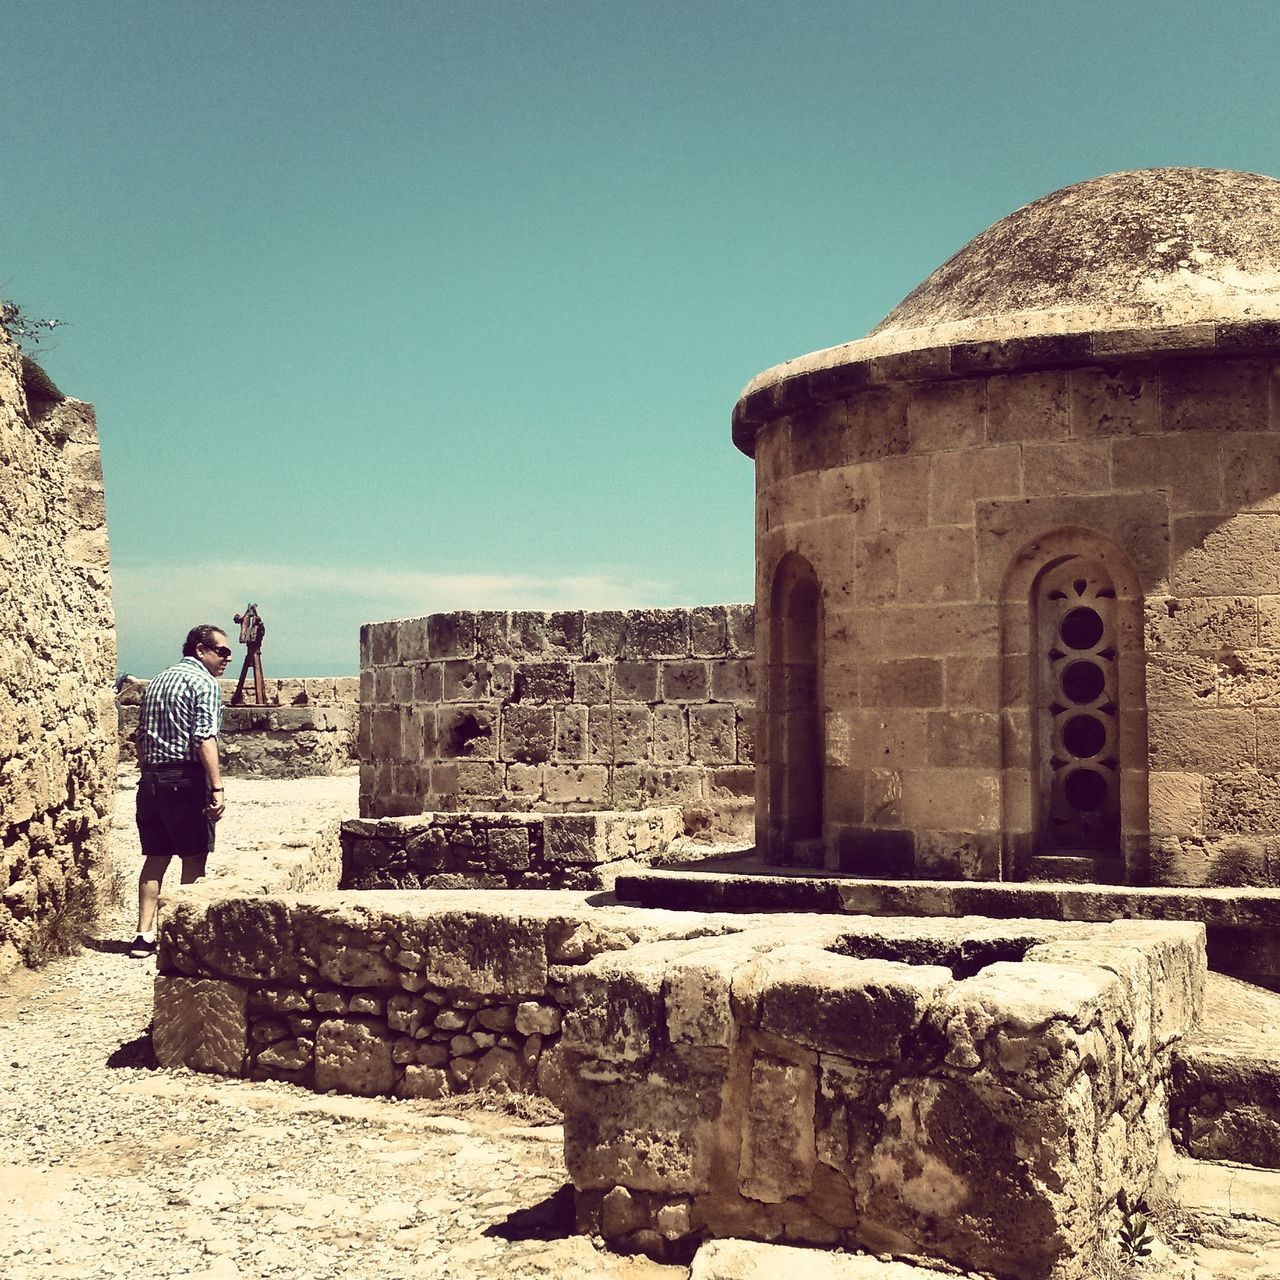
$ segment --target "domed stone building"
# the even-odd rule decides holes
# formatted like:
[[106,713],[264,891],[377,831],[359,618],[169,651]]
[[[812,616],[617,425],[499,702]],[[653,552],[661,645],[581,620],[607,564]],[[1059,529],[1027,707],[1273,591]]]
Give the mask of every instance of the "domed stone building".
[[1071,878],[1175,885],[1280,883],[1280,180],[1206,169],[1155,169],[1101,177],[1046,196],[993,225],[932,274],[864,339],[791,360],[753,378],[734,410],[734,440],[757,468],[757,647],[761,688],[757,810],[759,848],[769,858],[864,874],[979,879]]

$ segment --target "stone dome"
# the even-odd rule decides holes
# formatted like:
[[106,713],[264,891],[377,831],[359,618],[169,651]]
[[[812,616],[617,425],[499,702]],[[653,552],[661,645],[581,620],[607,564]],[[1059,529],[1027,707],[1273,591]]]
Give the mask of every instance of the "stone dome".
[[1280,180],[1263,175],[1218,169],[1172,167],[1120,172],[1059,189],[1013,212],[973,239],[913,290],[865,338],[795,358],[756,375],[742,396],[797,375],[888,355],[949,345],[1188,325],[1200,322],[1280,320]]
[[[930,346],[945,327],[945,341],[983,340],[1071,331],[1177,325],[1206,320],[1280,317],[1280,180],[1257,174],[1198,168],[1159,168],[1110,174],[1061,189],[1022,207],[977,236],[919,285],[871,333],[875,337],[928,329]],[[911,349],[924,344],[911,340],[903,344]]]

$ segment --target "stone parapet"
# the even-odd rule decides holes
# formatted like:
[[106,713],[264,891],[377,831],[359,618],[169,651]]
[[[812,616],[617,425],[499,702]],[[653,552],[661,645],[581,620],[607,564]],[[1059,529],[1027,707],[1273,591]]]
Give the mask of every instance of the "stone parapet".
[[[224,706],[221,745],[223,771],[231,775],[280,778],[333,774],[355,766],[359,684],[358,677],[309,677],[266,680],[264,704],[230,706],[237,682],[221,680]],[[136,730],[144,682],[124,688],[120,696],[123,738],[128,742]]]
[[569,972],[601,952],[663,937],[685,937],[737,926],[735,921],[716,922],[628,909],[594,910],[579,893],[502,894],[385,892],[246,897],[212,883],[176,894],[162,919],[153,1040],[161,1064],[232,1075],[285,1080],[319,1090],[429,1098],[498,1084],[539,1093],[560,1104],[566,1084],[558,1045]]
[[115,791],[117,734],[112,695],[116,651],[100,451],[92,406],[66,398],[0,334],[0,890],[0,975],[75,945],[98,908],[107,874],[106,841]]
[[735,405],[732,418],[733,444],[754,458],[758,429],[781,416],[818,410],[859,391],[901,383],[944,383],[981,374],[1008,374],[1070,369],[1103,363],[1116,366],[1165,358],[1194,359],[1258,357],[1280,360],[1280,321],[1236,319],[1181,325],[1112,329],[1082,328],[1076,331],[975,342],[940,343],[877,355],[875,339],[865,339],[824,350],[777,365],[752,379]]
[[740,835],[748,831],[754,786],[754,610],[747,604],[695,608],[597,612],[465,612],[365,625],[361,633],[361,815],[374,818],[430,811],[511,810],[561,812],[681,805],[689,829]]
[[463,888],[590,889],[609,888],[619,873],[651,865],[684,830],[680,808],[671,806],[654,809],[563,814],[486,812],[436,813],[389,819],[353,819],[342,824],[343,862],[342,889],[458,889]]

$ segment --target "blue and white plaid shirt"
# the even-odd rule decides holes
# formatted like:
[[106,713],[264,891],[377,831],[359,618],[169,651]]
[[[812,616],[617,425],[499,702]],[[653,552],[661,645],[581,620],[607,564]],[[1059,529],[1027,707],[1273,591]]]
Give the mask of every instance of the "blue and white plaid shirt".
[[138,735],[145,766],[149,768],[168,763],[196,760],[196,746],[200,740],[218,737],[222,716],[221,689],[219,683],[196,657],[184,657],[181,661],[163,671],[149,682],[142,699]]

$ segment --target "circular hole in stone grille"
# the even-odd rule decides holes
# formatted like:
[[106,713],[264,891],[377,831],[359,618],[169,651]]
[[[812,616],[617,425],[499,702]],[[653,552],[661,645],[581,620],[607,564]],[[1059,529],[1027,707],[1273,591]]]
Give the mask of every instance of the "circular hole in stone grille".
[[1077,661],[1069,664],[1061,674],[1061,687],[1065,696],[1069,701],[1079,704],[1086,704],[1095,701],[1102,693],[1105,687],[1105,675],[1101,668],[1093,663],[1085,661]]
[[1104,631],[1104,621],[1093,608],[1079,607],[1069,611],[1062,619],[1059,630],[1062,640],[1069,648],[1080,650],[1093,648],[1102,638]]
[[1082,812],[1092,812],[1102,808],[1106,802],[1108,789],[1105,779],[1097,773],[1087,769],[1076,769],[1063,782],[1063,793],[1067,802],[1076,810]]
[[1106,739],[1106,728],[1098,719],[1087,715],[1077,715],[1070,718],[1062,728],[1062,741],[1067,750],[1076,758],[1086,758],[1094,756],[1104,747]]

